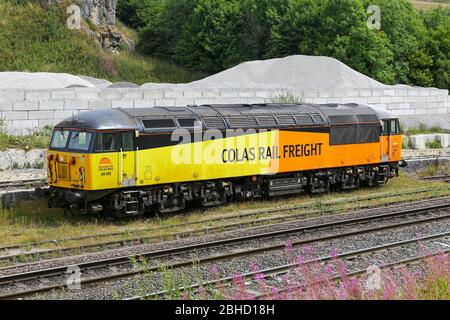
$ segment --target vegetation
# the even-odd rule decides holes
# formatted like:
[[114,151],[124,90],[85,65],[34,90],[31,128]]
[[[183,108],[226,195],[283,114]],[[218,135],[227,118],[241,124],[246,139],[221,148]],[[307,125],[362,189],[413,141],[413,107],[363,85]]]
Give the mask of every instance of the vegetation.
[[53,130],[52,126],[46,126],[39,130],[30,133],[26,135],[19,136],[11,135],[6,132],[6,121],[0,118],[0,151],[8,149],[21,149],[27,151],[33,149],[40,149],[47,148],[50,142]]
[[448,0],[412,0],[413,5],[418,9],[423,10],[428,10],[439,7],[450,7],[450,1]]
[[305,103],[303,97],[299,97],[290,92],[278,92],[280,93],[276,93],[269,97],[269,98],[272,103],[285,104],[301,104]]
[[424,169],[418,172],[418,176],[423,177],[433,176],[450,174],[450,164],[445,165],[441,164],[441,165],[437,163],[438,164],[431,164]]
[[[33,1],[6,0],[8,1],[0,1],[0,62],[0,71],[53,72],[63,72],[87,75],[112,81],[127,81],[140,84],[148,82],[187,82],[202,78],[202,74],[189,71],[169,62],[128,52],[123,46],[121,54],[113,54],[105,52],[99,48],[94,38],[87,35],[87,31],[96,31],[91,24],[83,23],[83,30],[76,31],[67,29],[66,25],[66,12],[57,6],[51,6],[47,9],[43,9]],[[126,35],[130,37],[136,36],[134,32],[119,24],[119,29]]]
[[418,127],[412,127],[408,128],[402,132],[404,134],[408,136],[424,134],[444,133],[448,133],[448,130],[446,130],[438,126],[434,126],[430,127],[423,123],[420,123]]
[[[219,281],[223,276],[218,267],[213,263],[209,273],[201,277],[197,277],[186,284],[184,272],[175,274],[174,270],[168,269],[162,269],[163,291],[167,292],[163,299],[204,300],[251,300],[262,294],[258,299],[271,300],[450,300],[450,294],[449,286],[450,280],[450,255],[442,253],[434,254],[428,253],[422,254],[423,258],[419,260],[420,270],[407,266],[399,266],[392,268],[380,268],[380,273],[370,280],[366,275],[354,276],[348,268],[346,262],[340,258],[334,249],[330,254],[334,257],[330,262],[322,263],[312,247],[304,247],[301,255],[293,257],[292,243],[287,242],[284,249],[287,262],[292,268],[290,273],[280,276],[281,280],[276,283],[266,277],[255,261],[248,267],[253,276],[247,276],[238,272],[233,275],[231,285]],[[142,277],[139,295],[144,295],[150,293],[144,289],[146,281],[150,281],[156,275],[146,274]],[[367,288],[368,281],[374,282],[374,288]],[[189,287],[193,280],[200,285],[196,287]],[[212,284],[210,279],[218,281]],[[248,280],[254,280],[250,285]],[[142,263],[139,267],[145,267]]]
[[[9,209],[0,209],[0,245],[18,244],[51,239],[63,240],[69,237],[75,237],[115,232],[135,232],[134,236],[166,236],[173,232],[192,230],[192,226],[185,227],[173,225],[183,223],[205,221],[198,226],[220,226],[224,222],[210,222],[209,219],[249,210],[276,208],[294,205],[307,205],[309,209],[301,211],[304,213],[311,210],[329,209],[336,213],[345,210],[354,210],[363,206],[376,206],[397,201],[415,201],[429,197],[437,197],[450,195],[450,188],[444,183],[417,180],[402,174],[400,177],[392,180],[384,187],[378,190],[372,188],[339,194],[329,194],[312,200],[309,196],[283,197],[275,199],[242,203],[234,203],[224,207],[214,208],[206,211],[190,208],[191,214],[182,213],[160,217],[150,217],[143,219],[137,219],[117,221],[112,222],[105,219],[93,217],[89,218],[67,215],[61,209],[48,209],[45,201],[24,202],[16,207]],[[99,239],[85,239],[73,242],[69,241],[62,241],[49,245],[50,248],[58,247],[77,246],[95,242]],[[405,191],[404,185],[413,186],[408,193],[398,196],[383,197],[375,199],[366,199],[376,193],[396,193],[400,190]],[[416,190],[428,190],[427,192],[416,194],[412,192]],[[129,238],[132,234],[124,234],[118,239]],[[330,205],[326,202],[340,200],[337,204]],[[101,237],[104,241],[113,240],[109,237]],[[350,202],[356,197],[360,197],[358,202]],[[164,228],[171,225],[170,229]],[[292,211],[297,215],[299,212]],[[142,231],[136,233],[137,229]]]
[[442,145],[440,141],[434,140],[432,141],[430,141],[426,142],[426,147],[430,149],[442,149]]
[[[387,84],[401,83],[450,89],[450,8],[438,8],[424,12],[416,10],[409,0],[394,1],[390,0],[238,0],[118,0],[118,16],[129,25],[139,30],[139,50],[146,54],[172,59],[190,68],[206,72],[216,72],[233,66],[243,61],[279,57],[293,54],[324,55],[336,58],[361,72]],[[366,12],[368,5],[378,5],[381,10],[381,30],[367,28],[367,22],[371,14]]]

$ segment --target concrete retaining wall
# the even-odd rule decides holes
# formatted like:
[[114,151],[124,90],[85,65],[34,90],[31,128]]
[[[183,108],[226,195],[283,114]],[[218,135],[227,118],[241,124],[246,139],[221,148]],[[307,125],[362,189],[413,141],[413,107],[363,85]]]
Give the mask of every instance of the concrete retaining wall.
[[[0,90],[0,118],[6,120],[8,133],[23,134],[35,129],[47,125],[53,125],[66,118],[83,111],[106,108],[129,107],[178,106],[207,104],[212,103],[262,103],[271,102],[276,95],[287,90],[247,89],[185,89],[181,88],[159,89],[147,89],[142,87],[133,89],[97,88],[79,88],[44,90],[28,90],[6,89]],[[450,98],[447,90],[443,90],[431,88],[415,88],[399,86],[395,86],[389,89],[355,89],[328,91],[313,90],[301,91],[289,90],[289,92],[309,103],[361,103],[375,105],[398,115],[450,114]]]

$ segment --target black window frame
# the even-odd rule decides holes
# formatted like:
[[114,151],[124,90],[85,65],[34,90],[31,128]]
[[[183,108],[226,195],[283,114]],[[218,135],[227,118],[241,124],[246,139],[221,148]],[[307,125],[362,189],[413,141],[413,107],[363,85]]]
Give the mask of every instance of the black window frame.
[[[128,152],[137,150],[136,149],[136,135],[135,131],[121,131],[117,133],[120,135],[120,143],[118,140],[119,151],[121,148],[123,152]],[[131,134],[132,138],[133,145],[131,149],[127,148],[126,149],[124,148],[123,137],[124,134]]]
[[[60,151],[66,150],[69,144],[70,139],[71,135],[71,130],[67,128],[55,128],[52,134],[52,138],[51,138],[49,146],[49,150],[53,150]],[[52,147],[53,140],[56,133],[56,132],[60,132],[62,131],[67,131],[69,132],[68,137],[66,141],[65,146],[62,148]]]
[[[177,124],[174,118],[157,118],[147,119],[143,118],[145,119],[141,119],[142,124],[145,131],[153,131],[170,130],[174,130],[178,128],[177,125]],[[169,121],[174,125],[172,126],[166,126],[148,127],[146,124],[146,122],[150,122],[151,121],[155,121],[153,122],[160,121]]]
[[[401,128],[399,119],[382,119],[381,121],[383,122],[382,127],[382,136],[400,135],[401,133]],[[393,130],[391,125],[393,120],[394,121],[395,121],[396,130]],[[386,124],[387,122],[387,126]]]
[[[177,118],[177,121],[180,128],[187,129],[202,128],[202,122],[198,119],[191,117],[185,117],[183,118]],[[191,120],[193,121],[193,125],[191,126],[183,125],[182,122],[187,120],[191,121]]]
[[[90,153],[94,144],[95,144],[96,136],[96,132],[85,130],[71,130],[69,139],[66,145],[66,149],[68,152],[81,153]],[[70,148],[70,144],[72,140],[72,136],[76,133],[80,133],[81,132],[90,133],[91,135],[91,140],[87,149],[88,150],[82,150],[78,149]]]
[[[95,136],[94,143],[92,147],[93,154],[94,153],[107,153],[118,152],[120,149],[119,145],[118,132],[97,132]],[[114,134],[115,136],[116,142],[116,146],[115,150],[97,150],[97,139],[99,135],[103,135],[104,134]],[[121,137],[120,139],[120,144],[121,142]]]

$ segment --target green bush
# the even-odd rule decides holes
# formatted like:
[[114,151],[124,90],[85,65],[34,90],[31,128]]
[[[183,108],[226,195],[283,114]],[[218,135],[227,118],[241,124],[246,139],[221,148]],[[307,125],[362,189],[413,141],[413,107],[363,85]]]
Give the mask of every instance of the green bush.
[[49,126],[44,127],[44,128],[29,134],[20,136],[9,135],[4,131],[0,130],[0,150],[13,149],[21,149],[27,151],[33,149],[43,149],[48,147],[51,139],[53,128]]
[[[450,9],[436,9],[425,12],[416,11],[409,0],[245,0],[145,0],[138,6],[136,0],[121,0],[122,5],[136,8],[123,13],[123,19],[130,20],[130,25],[139,26],[140,43],[138,47],[143,53],[172,59],[190,68],[210,73],[220,71],[244,61],[285,56],[295,54],[331,56],[340,60],[356,70],[387,84],[400,83],[449,89],[450,55]],[[378,5],[381,10],[381,30],[372,30],[367,27],[368,14],[365,9],[370,5]]]
[[442,147],[441,142],[436,140],[432,141],[430,141],[426,143],[426,147],[430,149],[441,149]]

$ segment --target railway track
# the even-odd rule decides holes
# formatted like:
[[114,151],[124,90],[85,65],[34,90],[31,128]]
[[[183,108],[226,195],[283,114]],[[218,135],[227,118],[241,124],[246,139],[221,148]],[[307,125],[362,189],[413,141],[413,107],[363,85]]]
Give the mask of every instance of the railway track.
[[38,179],[26,179],[22,180],[6,181],[0,181],[0,191],[6,191],[14,189],[29,189],[46,185],[48,181],[45,179],[40,178]]
[[[313,260],[309,260],[304,262],[307,266],[313,263],[324,263],[332,261],[334,259],[339,259],[343,261],[353,260],[360,256],[367,256],[367,254],[372,254],[415,243],[422,243],[426,241],[442,239],[448,239],[450,232],[448,232],[422,237],[418,237],[413,239],[386,244],[343,253],[331,256],[324,256]],[[284,265],[248,273],[243,274],[242,278],[246,283],[247,287],[250,287],[252,282],[256,283],[255,279],[258,274],[263,275],[266,280],[268,279],[282,276],[298,268],[298,263],[292,263]],[[200,288],[198,287],[213,287],[219,285],[229,285],[234,281],[234,277],[226,277],[210,281],[185,287],[176,288],[177,293]],[[141,300],[161,298],[171,293],[171,291],[162,291],[154,292],[144,295],[132,297],[124,300]],[[425,256],[416,256],[411,258],[385,264],[382,269],[390,268],[401,265],[420,262]],[[367,273],[367,269],[359,269],[348,274],[349,277],[355,277],[363,275]],[[267,294],[260,293],[255,295],[255,299],[261,299],[267,296]],[[438,253],[449,253],[450,249],[447,249]],[[333,280],[340,280],[341,276],[335,276]],[[292,290],[292,287],[284,290]],[[282,291],[278,291],[280,294]]]
[[434,181],[445,182],[450,183],[450,174],[444,174],[446,175],[441,175],[431,176],[421,177],[422,180],[430,181]]
[[[133,259],[128,256],[123,256],[77,264],[83,274],[94,271],[105,275],[82,279],[80,284],[84,285],[131,277],[135,275],[160,270],[161,264],[166,264],[175,269],[192,266],[192,254],[203,250],[208,254],[211,250],[222,251],[226,253],[217,255],[206,254],[202,257],[195,259],[197,264],[201,265],[215,261],[223,261],[274,250],[280,250],[285,246],[285,242],[243,250],[242,248],[251,241],[262,241],[266,242],[297,235],[301,236],[315,232],[327,231],[327,234],[294,242],[292,246],[298,246],[320,241],[327,241],[362,234],[445,220],[450,218],[449,203],[417,209],[413,209],[336,221],[269,232],[241,237],[231,238],[181,247],[143,253]],[[65,288],[66,273],[68,265],[53,268],[12,274],[0,277],[0,299],[11,299],[23,297],[29,297],[39,293],[44,293]],[[447,237],[450,233],[434,235],[381,246],[377,250],[438,238]],[[157,264],[147,265],[137,269],[132,260],[143,261],[157,261]],[[124,272],[112,272],[111,268],[119,266],[126,267]],[[13,290],[17,284],[26,289]],[[329,234],[331,229],[333,233],[340,229],[344,231],[336,234]],[[375,250],[371,248],[362,250],[366,253]],[[357,230],[344,230],[349,227],[357,227]],[[230,250],[230,246],[241,249],[239,250]],[[42,286],[42,282],[54,284]],[[370,225],[377,222],[377,225]],[[287,270],[285,265],[283,270]]]
[[[296,214],[295,212],[304,209],[308,209],[308,205],[302,205],[283,208],[266,210],[264,211],[260,210],[217,218],[182,224],[168,226],[166,231],[176,227],[192,227],[197,225],[201,228],[191,229],[188,231],[172,233],[164,236],[158,235],[131,237],[124,239],[100,242],[93,244],[71,247],[67,247],[44,250],[33,250],[26,252],[21,250],[5,255],[0,255],[0,265],[7,266],[13,263],[20,261],[21,263],[34,261],[36,264],[37,262],[60,257],[93,252],[103,250],[109,250],[131,246],[135,246],[155,242],[160,240],[179,239],[195,236],[199,236],[216,232],[234,230],[264,225],[282,223],[296,220],[300,218],[305,219],[312,216],[322,215],[327,213],[336,212],[332,209],[313,210]],[[356,198],[354,202],[377,199],[379,197],[395,197],[395,194],[383,194],[381,195],[371,196],[360,198]],[[8,250],[31,247],[30,245],[25,244],[21,247],[17,246],[6,247],[0,248],[0,252]],[[155,231],[162,232],[161,228],[138,229],[135,233],[144,232],[151,232]],[[107,236],[116,236],[133,234],[129,231],[123,233],[107,234]],[[330,201],[325,204],[330,206],[343,202],[344,200],[338,201]],[[211,222],[226,222],[226,224],[220,224],[216,226],[211,226]],[[430,190],[425,190],[415,191],[419,194],[423,191],[429,192]],[[79,240],[82,238],[74,238],[70,241]],[[254,218],[264,214],[263,218]],[[209,224],[206,227],[201,224]],[[359,208],[364,210],[364,206]]]

